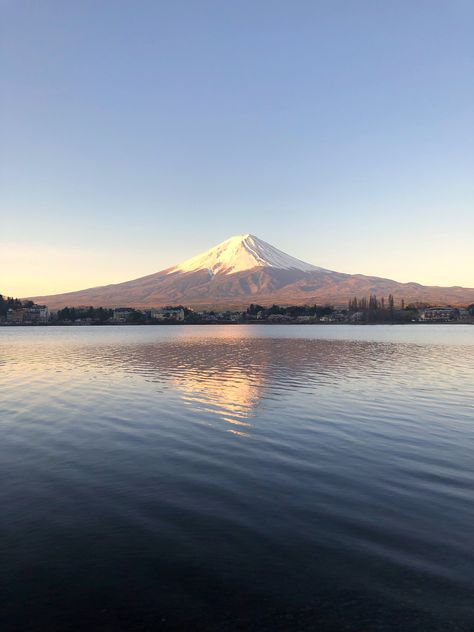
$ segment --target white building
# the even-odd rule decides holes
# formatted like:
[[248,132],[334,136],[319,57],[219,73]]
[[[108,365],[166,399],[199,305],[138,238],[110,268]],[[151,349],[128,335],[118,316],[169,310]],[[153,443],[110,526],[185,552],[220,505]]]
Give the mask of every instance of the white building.
[[149,313],[151,318],[157,320],[169,320],[184,321],[184,316],[185,316],[183,308],[163,308],[159,309],[151,309]]
[[7,315],[7,322],[31,324],[43,324],[48,322],[50,318],[50,315],[48,307],[44,305],[33,305],[28,307],[23,307],[16,309],[9,309]]

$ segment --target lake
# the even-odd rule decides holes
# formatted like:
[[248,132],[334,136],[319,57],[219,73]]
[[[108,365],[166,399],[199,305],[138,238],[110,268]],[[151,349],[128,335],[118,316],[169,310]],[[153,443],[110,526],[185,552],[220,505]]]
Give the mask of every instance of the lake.
[[474,631],[474,327],[466,325],[350,326],[154,326],[0,328],[0,530],[1,630],[353,630],[359,632],[386,630]]

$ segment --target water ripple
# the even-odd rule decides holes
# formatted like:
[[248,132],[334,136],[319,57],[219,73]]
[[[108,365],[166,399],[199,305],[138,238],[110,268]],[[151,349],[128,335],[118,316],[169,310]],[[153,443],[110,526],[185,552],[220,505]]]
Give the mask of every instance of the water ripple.
[[[262,599],[280,608],[313,607],[341,629],[387,630],[394,612],[404,618],[398,629],[467,630],[473,624],[472,595],[474,588],[474,327],[271,327],[148,327],[13,329],[0,331],[1,444],[0,449],[0,546],[3,562],[0,573],[9,584],[4,610],[9,621],[24,621],[18,629],[29,629],[24,602],[44,622],[50,617],[72,618],[89,609],[80,595],[99,595],[104,608],[140,618],[145,611],[183,621],[216,608],[216,601],[229,612],[251,611]],[[358,624],[382,602],[383,612],[377,628]],[[348,617],[340,607],[342,594],[358,607]]]

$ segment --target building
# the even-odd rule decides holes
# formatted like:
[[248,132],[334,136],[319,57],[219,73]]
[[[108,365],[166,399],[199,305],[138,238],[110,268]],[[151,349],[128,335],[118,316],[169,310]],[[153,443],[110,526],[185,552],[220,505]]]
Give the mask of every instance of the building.
[[284,314],[273,314],[269,315],[267,320],[270,322],[287,322],[292,320],[291,317]]
[[320,322],[324,322],[329,323],[336,322],[336,319],[334,315],[330,314],[331,315],[325,315],[320,318]]
[[48,307],[43,305],[32,305],[28,307],[22,307],[15,309],[10,309],[8,310],[6,319],[8,323],[17,324],[44,324],[48,322],[50,318],[50,315]]
[[126,322],[128,318],[130,318],[134,311],[132,308],[120,307],[118,308],[114,308],[113,313],[113,320],[116,322]]
[[420,316],[420,320],[424,321],[433,322],[448,322],[458,320],[460,315],[458,309],[450,307],[437,307],[433,308],[428,308],[421,312]]
[[8,323],[17,324],[21,324],[23,323],[24,315],[23,308],[18,308],[20,309],[9,309],[7,313],[6,319]]
[[24,316],[24,322],[31,324],[43,324],[49,322],[50,315],[48,307],[44,305],[34,305],[30,307],[23,308]]
[[167,320],[184,321],[185,316],[183,308],[163,308],[159,309],[151,309],[149,312],[151,319],[165,321],[163,320]]

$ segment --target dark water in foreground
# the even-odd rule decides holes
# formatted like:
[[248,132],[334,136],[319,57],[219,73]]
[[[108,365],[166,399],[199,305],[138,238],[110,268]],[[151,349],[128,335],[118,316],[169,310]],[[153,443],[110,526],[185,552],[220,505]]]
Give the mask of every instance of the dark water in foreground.
[[16,328],[0,330],[0,582],[1,630],[137,629],[288,630],[474,630],[474,326],[347,327],[343,326],[222,326],[206,327]]

